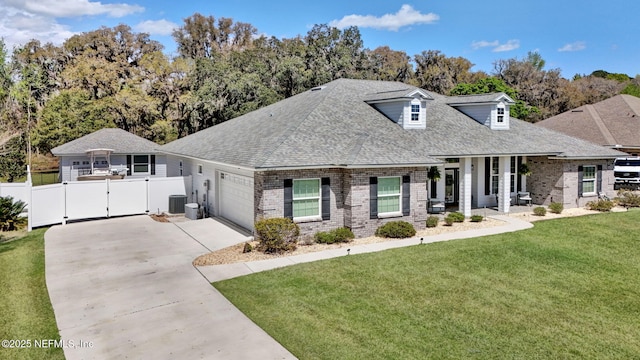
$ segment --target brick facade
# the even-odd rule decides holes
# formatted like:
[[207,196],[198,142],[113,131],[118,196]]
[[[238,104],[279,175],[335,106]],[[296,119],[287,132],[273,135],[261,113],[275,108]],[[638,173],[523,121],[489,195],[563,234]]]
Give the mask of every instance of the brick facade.
[[602,192],[612,199],[615,195],[614,186],[615,180],[613,172],[613,160],[555,160],[544,157],[530,157],[527,161],[531,170],[531,174],[527,180],[527,188],[531,193],[534,204],[547,205],[552,202],[558,202],[563,204],[565,208],[572,208],[585,206],[587,202],[597,200],[597,195],[583,196],[579,196],[578,191],[578,167],[587,165],[602,166]]
[[[318,231],[328,231],[342,226],[349,227],[357,237],[361,237],[373,235],[379,226],[389,221],[402,220],[412,223],[416,229],[424,229],[427,216],[427,208],[426,167],[414,168],[354,169],[317,169],[255,172],[254,204],[256,220],[263,218],[284,217],[284,179],[303,179],[329,177],[331,193],[330,197],[331,215],[329,220],[303,222],[299,222],[301,233],[311,235]],[[410,175],[410,214],[406,216],[400,216],[382,219],[378,218],[370,219],[370,188],[369,181],[370,177],[394,176],[405,176]]]

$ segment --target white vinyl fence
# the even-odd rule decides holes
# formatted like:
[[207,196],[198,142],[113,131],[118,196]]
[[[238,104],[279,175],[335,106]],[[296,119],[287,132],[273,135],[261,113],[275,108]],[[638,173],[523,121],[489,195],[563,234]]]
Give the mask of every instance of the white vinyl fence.
[[191,195],[191,176],[181,177],[134,179],[83,181],[68,182],[57,184],[37,186],[31,186],[29,179],[26,183],[8,184],[0,184],[0,196],[11,196],[16,200],[21,200],[28,204],[29,230],[35,227],[57,224],[65,224],[67,221],[115,216],[156,213],[168,212],[170,195]]

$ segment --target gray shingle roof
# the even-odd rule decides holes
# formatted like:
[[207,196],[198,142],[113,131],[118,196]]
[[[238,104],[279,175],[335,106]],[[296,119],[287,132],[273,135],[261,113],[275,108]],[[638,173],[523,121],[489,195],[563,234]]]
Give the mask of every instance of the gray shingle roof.
[[52,154],[57,156],[83,154],[88,150],[101,148],[114,150],[114,154],[152,154],[157,152],[159,145],[151,141],[145,139],[121,129],[115,128],[106,128],[94,132],[64,144],[56,147],[51,150]]
[[618,95],[591,105],[585,105],[536,123],[536,125],[546,128],[551,129],[590,141],[605,146],[640,147],[640,98],[629,95]]
[[362,80],[339,79],[325,85],[322,90],[308,91],[164,145],[159,151],[256,169],[291,167],[429,165],[442,161],[434,158],[514,154],[523,155],[546,155],[572,157],[601,157],[610,158],[619,156],[618,152],[511,118],[510,130],[491,130],[447,104],[450,98],[422,90],[434,99],[427,102],[427,128],[423,130],[405,130],[365,102],[383,93],[396,95],[409,93],[417,89],[404,83]]

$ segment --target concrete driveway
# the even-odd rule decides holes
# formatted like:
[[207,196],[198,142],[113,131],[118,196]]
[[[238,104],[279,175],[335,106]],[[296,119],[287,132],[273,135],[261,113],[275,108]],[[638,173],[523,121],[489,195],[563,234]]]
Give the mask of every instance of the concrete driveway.
[[[191,223],[159,223],[146,216],[135,216],[77,223],[53,227],[45,233],[46,281],[61,337],[67,345],[73,343],[76,347],[65,347],[65,355],[68,360],[79,359],[151,358],[156,359],[289,359],[294,357],[226,300],[191,264],[194,258],[229,240],[229,230],[210,218]],[[225,238],[215,242],[216,236]]]

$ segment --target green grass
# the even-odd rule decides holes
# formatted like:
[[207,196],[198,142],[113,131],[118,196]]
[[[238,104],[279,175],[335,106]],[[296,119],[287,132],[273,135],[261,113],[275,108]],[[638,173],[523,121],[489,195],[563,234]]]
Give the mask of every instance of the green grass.
[[64,359],[63,349],[59,348],[37,349],[33,347],[34,340],[51,339],[58,340],[60,339],[52,307],[49,298],[45,282],[44,245],[44,233],[46,229],[38,229],[19,239],[8,242],[0,243],[0,340],[31,340],[32,348],[28,349],[9,349],[0,347],[0,359]]
[[534,228],[518,232],[479,238],[415,246],[370,254],[354,255],[289,267],[215,283],[215,287],[259,325],[300,359],[609,359],[640,359],[640,210],[537,222]]

